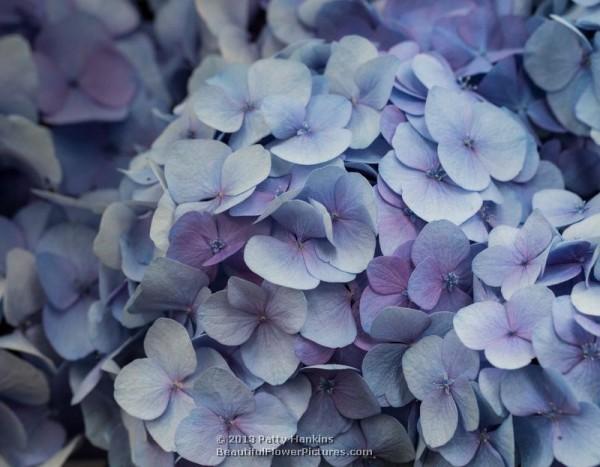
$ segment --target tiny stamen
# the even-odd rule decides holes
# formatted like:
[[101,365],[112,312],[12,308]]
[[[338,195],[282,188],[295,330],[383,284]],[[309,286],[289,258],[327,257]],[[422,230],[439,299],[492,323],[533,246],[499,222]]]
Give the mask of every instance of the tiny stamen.
[[223,240],[219,239],[216,239],[209,242],[209,245],[213,254],[216,254],[223,250],[226,246],[226,244]]

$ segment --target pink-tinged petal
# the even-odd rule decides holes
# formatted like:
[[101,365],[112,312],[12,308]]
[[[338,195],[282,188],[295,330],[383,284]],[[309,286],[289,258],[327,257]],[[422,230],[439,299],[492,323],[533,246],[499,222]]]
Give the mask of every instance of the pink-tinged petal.
[[416,215],[407,214],[408,208],[397,207],[383,200],[378,193],[376,197],[378,223],[379,239],[380,246],[384,255],[390,255],[401,245],[416,238],[418,231],[417,222],[422,222],[417,219]]
[[430,310],[434,308],[438,302],[441,294],[443,285],[441,272],[437,261],[434,257],[429,257],[418,264],[410,278],[408,286],[408,291],[410,299],[419,306],[425,309]]
[[449,311],[454,312],[472,303],[473,300],[470,294],[455,286],[451,291],[447,288],[442,289],[442,292],[437,303],[431,311]]
[[57,124],[65,124],[86,122],[95,120],[102,121],[119,121],[124,119],[127,115],[128,109],[124,107],[117,109],[101,106],[95,102],[78,88],[69,88],[64,104],[58,111],[46,115],[45,119],[48,123]]
[[510,328],[517,333],[519,337],[530,340],[534,330],[543,319],[551,316],[554,299],[554,295],[548,288],[537,285],[523,288],[515,292],[505,306],[508,320]]
[[525,223],[520,230],[515,239],[515,247],[524,259],[532,260],[545,252],[550,245],[554,235],[555,231],[540,211],[535,210],[527,219]]
[[411,265],[409,261],[393,256],[381,256],[373,259],[369,264],[367,271],[367,276],[369,280],[369,284],[376,293],[385,295],[394,294],[399,294],[406,290],[411,272]]
[[38,103],[42,112],[46,114],[53,114],[59,111],[64,104],[67,97],[68,91],[67,79],[47,56],[42,54],[35,54],[34,58],[40,78],[40,83],[38,91]]
[[406,118],[403,112],[391,104],[384,107],[381,113],[380,124],[381,132],[383,136],[390,145],[396,129],[401,122],[406,122]]
[[534,284],[540,275],[543,266],[538,262],[529,264],[517,266],[503,281],[501,287],[502,294],[505,299],[510,299],[515,292],[520,289]]
[[303,364],[308,365],[324,364],[330,360],[336,350],[322,346],[301,336],[296,336],[294,345],[295,353]]
[[136,93],[137,81],[133,68],[122,54],[113,48],[105,47],[97,50],[87,60],[79,78],[80,86],[90,97],[102,105],[113,108],[120,108],[129,104]]

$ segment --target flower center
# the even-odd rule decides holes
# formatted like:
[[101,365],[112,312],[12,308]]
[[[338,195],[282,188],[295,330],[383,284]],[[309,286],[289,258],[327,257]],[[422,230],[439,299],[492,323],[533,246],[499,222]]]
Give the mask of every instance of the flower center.
[[444,170],[441,166],[437,166],[436,168],[431,169],[426,172],[427,177],[434,179],[438,181],[442,181],[446,176],[446,172]]
[[443,390],[446,394],[450,394],[450,390],[454,382],[455,381],[449,378],[445,378],[440,381],[436,383],[437,387],[441,390]]
[[172,389],[175,391],[182,391],[184,386],[182,381],[174,381],[172,384]]
[[252,111],[256,110],[256,107],[254,103],[252,102],[246,102],[243,107],[242,109],[244,113],[252,112]]
[[474,149],[475,142],[474,141],[471,137],[465,137],[463,140],[463,144],[467,149],[472,150]]
[[216,254],[223,250],[226,246],[226,244],[223,240],[219,239],[216,239],[209,242],[209,245],[213,254]]
[[235,420],[234,418],[226,417],[220,417],[223,424],[229,429],[230,429],[235,426]]
[[552,420],[554,420],[558,418],[563,415],[563,413],[561,409],[552,401],[550,401],[548,405],[549,405],[550,409],[548,412],[543,413],[543,414],[538,412],[539,415],[542,415]]
[[299,136],[303,136],[308,135],[311,133],[311,129],[308,123],[306,122],[304,122],[301,127],[301,128],[298,129],[296,135]]
[[600,347],[597,342],[588,342],[581,345],[582,354],[584,359],[593,361],[600,360]]
[[322,377],[319,382],[319,390],[328,394],[332,394],[335,386],[335,382],[334,380]]
[[444,283],[445,286],[448,291],[451,292],[458,286],[459,282],[459,276],[454,272],[450,272],[445,275],[443,279]]

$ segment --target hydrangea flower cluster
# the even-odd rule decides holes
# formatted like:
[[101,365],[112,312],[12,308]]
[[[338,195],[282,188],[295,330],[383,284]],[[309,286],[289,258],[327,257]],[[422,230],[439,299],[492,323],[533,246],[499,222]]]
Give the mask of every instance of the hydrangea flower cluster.
[[379,465],[533,467],[600,465],[600,35],[600,1],[406,0],[4,0],[0,6],[0,358],[0,467],[59,467],[70,457],[104,457],[110,467]]

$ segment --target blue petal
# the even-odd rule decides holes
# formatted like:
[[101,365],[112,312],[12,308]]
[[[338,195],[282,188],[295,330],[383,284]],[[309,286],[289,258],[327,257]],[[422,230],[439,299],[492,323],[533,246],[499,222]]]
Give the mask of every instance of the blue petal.
[[220,183],[221,168],[226,157],[231,153],[231,149],[222,142],[211,140],[179,140],[170,147],[170,155],[165,165],[165,176],[169,190],[174,200],[178,203],[202,200],[216,196],[219,191]]
[[[144,348],[146,355],[160,366],[173,381],[181,381],[195,371],[197,365],[196,356],[187,330],[179,323],[171,319],[164,318],[160,318],[155,321],[146,334],[144,341]],[[178,355],[175,360],[172,355]]]
[[233,375],[229,370],[217,367],[213,367],[204,371],[201,376],[197,379],[191,392],[195,403],[199,406],[205,407],[214,413],[222,417],[231,418],[246,413],[253,412],[256,408],[256,403],[249,388]]
[[299,62],[289,60],[275,59],[271,59],[258,60],[248,69],[248,87],[250,96],[253,101],[259,103],[267,96],[277,95],[288,96],[296,100],[304,105],[308,102],[311,94],[311,75],[309,69],[303,64]]
[[261,106],[261,113],[274,136],[279,139],[286,139],[292,137],[303,125],[305,118],[305,105],[296,99],[286,96],[276,95],[278,96],[270,96],[264,99]]
[[65,310],[58,310],[48,303],[42,313],[44,330],[49,341],[58,354],[64,358],[70,360],[77,360],[86,356],[94,350],[92,343],[89,336],[88,325],[88,313],[93,300],[87,296],[84,296],[73,305]]
[[280,285],[304,290],[313,289],[319,284],[319,280],[308,272],[302,252],[290,242],[285,242],[273,237],[257,235],[251,238],[246,245],[244,252],[244,259],[248,267],[257,274],[270,282]]
[[556,91],[562,88],[574,77],[575,73],[579,70],[583,52],[576,35],[560,24],[554,21],[547,21],[530,36],[525,47],[524,66],[535,83],[546,91]]
[[171,396],[172,382],[168,375],[151,359],[145,358],[135,360],[123,368],[119,373],[115,381],[115,391],[114,396],[116,401],[126,412],[135,417],[145,420],[156,419],[164,413],[168,406]]
[[332,348],[343,347],[352,343],[357,335],[357,330],[346,288],[342,285],[330,284],[323,284],[318,288],[307,293],[308,311],[306,321],[300,332],[303,336],[321,345]]

